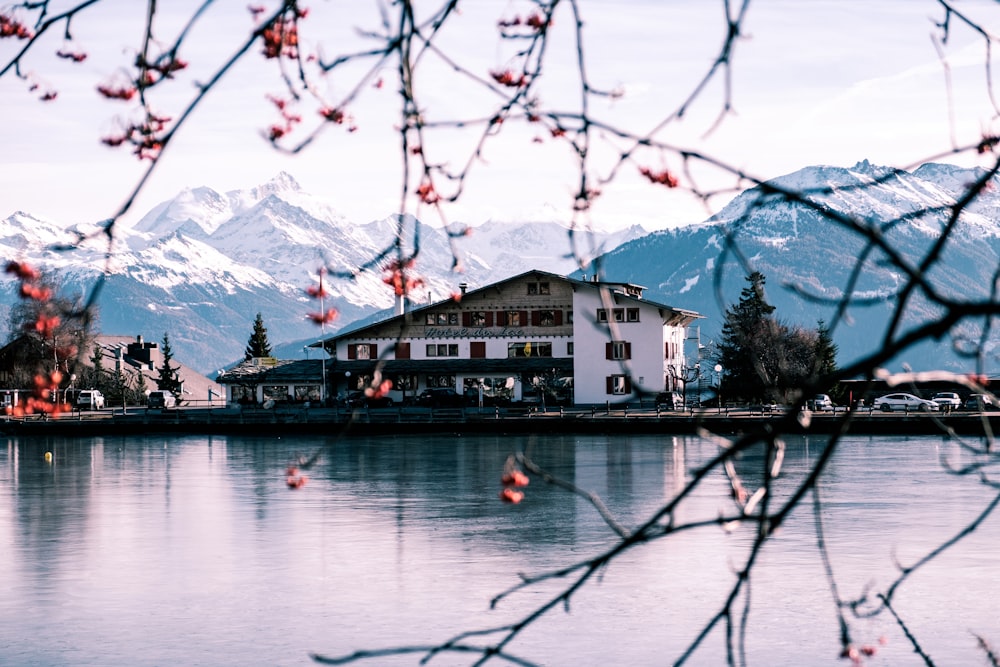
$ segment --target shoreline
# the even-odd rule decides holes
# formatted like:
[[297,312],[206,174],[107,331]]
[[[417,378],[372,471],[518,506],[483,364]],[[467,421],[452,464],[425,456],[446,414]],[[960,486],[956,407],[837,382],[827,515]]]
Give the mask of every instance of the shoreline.
[[[692,435],[706,431],[724,436],[767,431],[779,427],[789,434],[831,435],[842,430],[848,413],[801,413],[808,417],[789,424],[786,414],[757,411],[720,412],[709,409],[691,412],[659,411],[652,409],[568,409],[541,411],[481,409],[475,408],[440,410],[413,408],[359,410],[350,412],[343,409],[304,408],[272,409],[195,408],[164,410],[142,408],[64,415],[51,419],[38,418],[8,419],[0,424],[0,432],[8,436],[51,436],[82,437],[128,435],[352,435],[357,436],[415,434],[424,435],[478,433],[516,434],[577,433]],[[852,413],[847,432],[857,435],[954,435],[986,437],[1000,431],[1000,413],[955,412],[948,414],[920,413],[882,413],[865,410]]]

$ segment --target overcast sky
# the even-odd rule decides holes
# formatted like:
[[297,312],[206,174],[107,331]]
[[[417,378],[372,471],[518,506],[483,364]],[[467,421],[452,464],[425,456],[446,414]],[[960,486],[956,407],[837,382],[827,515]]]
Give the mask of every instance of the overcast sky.
[[[849,166],[863,159],[886,165],[909,166],[996,128],[986,88],[982,39],[956,23],[945,47],[952,79],[951,98],[934,38],[944,10],[932,0],[756,0],[732,59],[733,112],[707,137],[720,108],[721,79],[706,91],[682,122],[669,125],[658,138],[714,157],[766,179],[815,164]],[[126,150],[105,148],[99,138],[114,131],[116,116],[128,116],[130,105],[102,99],[94,89],[130,61],[140,43],[144,3],[132,0],[108,0],[73,23],[73,34],[88,59],[77,65],[51,55],[65,45],[60,33],[49,36],[24,63],[44,85],[59,91],[55,102],[43,103],[10,73],[0,80],[0,218],[18,210],[66,224],[97,221],[112,215],[127,197],[144,167]],[[387,69],[383,88],[368,86],[353,111],[357,132],[333,127],[302,155],[277,155],[261,135],[277,116],[264,95],[282,91],[274,61],[265,61],[255,46],[226,82],[210,94],[171,146],[126,221],[132,221],[187,186],[208,186],[219,191],[253,187],[283,170],[354,222],[382,219],[399,209],[401,168],[393,69]],[[617,126],[645,132],[677,107],[707,70],[723,39],[722,3],[709,0],[581,0],[588,74],[595,85],[625,92],[619,100],[594,102],[593,112]],[[529,127],[503,127],[504,134],[489,142],[461,201],[448,210],[448,219],[476,225],[488,220],[568,220],[576,177],[567,147]],[[610,229],[639,223],[649,230],[702,221],[710,211],[684,193],[644,183],[633,165],[603,191],[591,213],[594,225]],[[214,5],[180,54],[192,64],[167,91],[155,93],[156,110],[174,117],[194,86],[230,54],[253,26],[245,0]],[[528,4],[479,0],[462,3],[441,44],[481,76],[510,65],[510,47],[497,40],[496,20],[528,12]],[[301,28],[307,46],[318,42],[328,57],[358,45],[352,27],[378,28],[374,1],[315,1]],[[542,102],[569,110],[576,102],[571,68],[576,55],[567,38],[573,19],[566,4],[556,16]],[[479,97],[455,86],[452,76],[427,64],[418,93],[430,117],[445,118],[477,113]],[[435,138],[435,159],[459,162],[471,135],[453,133]],[[956,6],[992,26],[1000,26],[1000,5],[989,0],[955,1]],[[194,1],[171,0],[159,37],[169,42]],[[708,169],[697,173],[701,186],[734,187],[733,178]],[[611,153],[596,147],[593,174],[600,178],[612,167]],[[651,166],[678,169],[676,158],[649,154],[640,159]],[[321,82],[331,100],[347,89],[347,79]],[[0,40],[0,56],[5,65],[22,43]],[[975,165],[974,156],[946,160]],[[716,210],[732,195],[711,202]]]

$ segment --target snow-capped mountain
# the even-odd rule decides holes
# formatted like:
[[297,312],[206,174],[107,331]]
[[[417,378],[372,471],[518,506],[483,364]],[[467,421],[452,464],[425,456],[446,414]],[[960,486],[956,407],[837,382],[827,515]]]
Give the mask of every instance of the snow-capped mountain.
[[[767,279],[767,299],[778,308],[774,314],[784,321],[813,328],[821,318],[828,324],[835,321],[836,302],[849,288],[852,272],[862,260],[853,290],[855,301],[833,331],[841,365],[878,350],[898,304],[897,295],[908,276],[888,263],[882,251],[867,252],[863,236],[819,213],[817,207],[876,230],[915,267],[938,239],[953,204],[984,171],[941,164],[925,164],[911,173],[876,166],[864,161],[850,168],[822,166],[806,168],[744,192],[707,222],[675,230],[658,232],[622,245],[602,258],[604,274],[617,280],[629,280],[648,287],[647,297],[705,314],[699,328],[703,346],[718,338],[725,309],[737,301],[749,269],[738,258],[745,258],[751,269],[761,271]],[[987,189],[965,210],[943,253],[942,262],[926,274],[943,296],[961,299],[987,299],[1000,258],[1000,180]],[[916,370],[974,371],[974,361],[955,352],[952,338],[919,346],[892,360],[888,367],[898,370],[905,364]],[[908,303],[903,318],[903,331],[915,327],[937,312],[935,306],[919,296]],[[791,201],[781,191],[804,192],[815,207]],[[1000,370],[995,354],[987,359],[987,372]],[[969,329],[974,341],[979,331]]]
[[[408,252],[419,246],[417,271],[426,284],[411,298],[416,302],[445,298],[463,281],[474,287],[538,267],[566,274],[574,269],[567,228],[557,223],[487,223],[464,234],[434,229],[408,217],[401,226],[395,217],[360,225],[346,219],[325,199],[303,191],[292,176],[281,172],[272,181],[244,190],[220,193],[206,187],[187,188],[170,200],[157,205],[129,229],[116,228],[110,255],[105,235],[98,234],[73,250],[55,251],[93,233],[95,229],[63,227],[18,211],[0,222],[0,251],[9,259],[25,260],[54,272],[64,294],[87,295],[101,273],[108,272],[99,298],[101,331],[141,335],[155,339],[168,332],[179,360],[208,374],[241,357],[257,311],[262,313],[272,344],[315,339],[322,333],[305,317],[320,306],[307,297],[304,288],[316,283],[321,266],[332,272],[324,278],[330,296],[324,306],[338,308],[341,317],[325,333],[394,306],[394,293],[382,282],[384,262],[371,263],[391,247],[399,231]],[[591,235],[594,247],[604,250],[647,233],[639,227],[622,232]],[[7,309],[16,300],[13,281],[2,282],[0,308]],[[451,272],[456,254],[463,272]],[[590,246],[578,248],[580,255],[595,252]]]

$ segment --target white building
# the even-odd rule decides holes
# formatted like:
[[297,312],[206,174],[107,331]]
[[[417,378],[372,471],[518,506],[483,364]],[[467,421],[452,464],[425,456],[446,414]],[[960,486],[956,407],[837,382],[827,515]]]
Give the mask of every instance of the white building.
[[385,379],[392,380],[391,398],[398,403],[429,388],[450,388],[476,402],[541,401],[581,404],[620,403],[669,391],[682,392],[685,373],[684,341],[686,328],[702,315],[643,299],[643,288],[631,284],[572,279],[536,270],[473,290],[465,290],[457,297],[417,308],[383,321],[344,332],[322,342],[331,359],[328,375],[333,395],[362,390]]

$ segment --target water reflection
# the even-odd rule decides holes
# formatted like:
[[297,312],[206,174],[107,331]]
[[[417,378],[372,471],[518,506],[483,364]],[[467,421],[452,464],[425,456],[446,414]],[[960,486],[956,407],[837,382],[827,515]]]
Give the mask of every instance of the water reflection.
[[[613,533],[586,501],[534,479],[521,505],[504,505],[497,499],[503,462],[512,450],[523,449],[545,470],[599,495],[623,524],[634,527],[683,490],[693,470],[718,453],[717,443],[694,438],[639,436],[455,437],[425,438],[182,438],[8,439],[0,479],[0,536],[8,547],[0,574],[0,664],[149,665],[305,665],[309,650],[338,655],[361,648],[444,640],[454,633],[515,620],[557,591],[563,579],[518,594],[490,612],[488,599],[517,581],[519,572],[537,573],[593,556],[616,542]],[[572,614],[557,613],[517,641],[517,653],[549,665],[671,663],[719,607],[752,538],[749,529],[727,533],[714,527],[677,535],[626,553],[572,600]],[[975,457],[949,440],[930,438],[850,438],[844,442],[821,483],[824,528],[839,586],[846,598],[889,583],[899,574],[894,562],[912,563],[977,515],[994,493],[973,479],[946,474],[940,462],[963,466]],[[834,611],[818,555],[811,511],[797,510],[763,553],[752,582],[750,664],[840,664]],[[897,608],[943,665],[982,662],[969,632],[979,632],[1000,644],[994,619],[1000,618],[994,547],[1000,532],[993,518],[957,547],[913,577],[897,600]],[[726,477],[713,473],[677,508],[675,524],[733,512]],[[802,438],[788,441],[783,474],[775,488],[775,503],[787,498],[826,447],[826,439]],[[852,626],[859,640],[891,639],[876,664],[919,665],[894,622],[882,617]],[[321,448],[323,453],[305,488],[292,492],[283,482],[286,464]],[[766,452],[760,446],[742,453],[736,467],[748,486],[759,480]],[[718,664],[724,660],[722,636],[714,632],[693,664]],[[468,664],[472,661],[439,660],[431,664]]]

